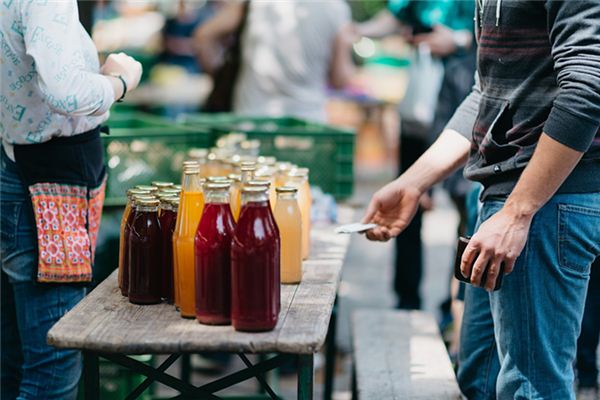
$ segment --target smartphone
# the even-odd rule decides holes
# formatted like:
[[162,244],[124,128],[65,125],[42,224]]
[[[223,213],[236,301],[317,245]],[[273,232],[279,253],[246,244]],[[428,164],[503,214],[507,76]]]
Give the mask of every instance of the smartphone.
[[[464,277],[460,269],[461,261],[464,252],[469,242],[469,238],[459,237],[457,247],[454,269],[454,275],[457,280],[470,284],[470,277]],[[500,266],[500,270],[496,282],[495,286],[494,291],[501,289],[502,280],[504,275],[504,262]],[[483,273],[482,277],[481,282],[486,282],[487,278],[487,266],[486,269]]]

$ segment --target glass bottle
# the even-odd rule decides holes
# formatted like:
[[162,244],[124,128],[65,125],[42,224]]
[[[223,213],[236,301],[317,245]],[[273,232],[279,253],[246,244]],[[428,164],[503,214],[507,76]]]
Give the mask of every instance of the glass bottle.
[[155,199],[138,199],[136,203],[136,213],[133,222],[130,236],[129,263],[129,280],[128,297],[130,302],[136,304],[155,304],[161,302],[161,287],[162,241],[160,225],[158,218],[158,211],[159,201]]
[[130,263],[130,244],[131,232],[137,209],[137,200],[151,200],[156,198],[146,191],[139,189],[133,189],[133,190],[145,192],[144,194],[132,194],[131,206],[131,210],[127,218],[123,231],[123,260],[123,267],[121,271],[120,285],[121,292],[123,296],[128,296]]
[[195,285],[196,293],[195,313],[198,321],[205,324],[217,325],[230,323],[231,285],[231,242],[235,225],[229,203],[229,182],[209,183],[204,184],[206,202],[195,237]]
[[230,189],[230,207],[235,221],[235,214],[239,215],[239,211],[237,200],[241,198],[241,175],[234,174],[230,174],[228,177],[232,183]]
[[[252,161],[252,165],[248,162],[242,162],[240,182],[240,187],[243,187],[245,184],[254,179],[254,174],[256,169]],[[237,192],[234,205],[232,208],[234,219],[237,223],[241,211],[242,203],[242,192],[241,190]]]
[[179,203],[179,196],[161,197],[159,220],[161,231],[162,261],[161,272],[162,270],[161,287],[161,298],[171,305],[174,301],[174,281],[173,250],[172,238],[175,228],[177,217],[177,210]]
[[302,221],[301,214],[297,199],[297,189],[292,187],[283,186],[276,189],[277,193],[277,204],[274,212],[274,216],[280,232],[281,244],[281,283],[288,284],[293,284],[301,282],[302,272]]
[[241,331],[263,331],[272,330],[276,325],[280,309],[280,242],[279,231],[269,205],[267,190],[263,187],[243,187],[242,192],[243,200],[245,205],[235,229],[231,247],[232,289],[231,319],[234,329]]
[[178,213],[177,223],[174,235],[175,278],[176,304],[179,308],[182,317],[195,318],[195,292],[194,241],[196,232],[204,206],[204,198],[202,190],[202,180],[199,176],[199,167],[188,167],[184,172],[184,181]]
[[120,224],[119,247],[118,274],[118,287],[122,290],[123,269],[126,262],[125,260],[126,256],[125,245],[125,227],[132,210],[133,196],[136,195],[150,194],[150,192],[148,191],[132,188],[127,191],[127,201],[121,220]]
[[308,259],[310,251],[311,212],[312,201],[308,179],[308,174],[309,172],[307,168],[298,168],[289,172],[286,184],[286,186],[294,187],[298,189],[298,201],[301,212],[302,220],[303,237],[302,248],[302,259]]
[[293,168],[293,164],[289,162],[277,162],[276,164],[275,181],[275,186],[277,187],[284,186],[287,180],[288,174]]

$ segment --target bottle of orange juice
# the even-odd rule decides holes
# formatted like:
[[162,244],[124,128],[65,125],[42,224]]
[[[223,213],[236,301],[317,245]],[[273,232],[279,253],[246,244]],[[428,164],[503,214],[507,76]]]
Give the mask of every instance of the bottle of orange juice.
[[232,215],[239,215],[239,207],[241,206],[238,202],[238,198],[242,199],[241,198],[241,175],[234,174],[230,174],[228,177],[231,182],[230,195],[230,204]]
[[302,275],[302,219],[300,210],[297,199],[297,194],[298,190],[293,187],[283,186],[276,189],[277,195],[277,202],[274,213],[275,220],[279,228],[281,240],[281,283],[288,284],[300,283]]
[[174,246],[174,266],[175,302],[178,307],[182,317],[195,318],[195,281],[194,238],[204,208],[204,198],[202,190],[203,179],[199,178],[199,170],[197,166],[184,168],[184,177],[181,198],[179,206],[177,222],[173,238]]
[[294,187],[298,190],[298,201],[301,212],[302,220],[302,235],[303,239],[302,244],[302,258],[306,260],[309,256],[310,250],[311,211],[312,201],[310,190],[310,187],[308,179],[309,172],[308,168],[296,168],[288,173],[286,185]]
[[[241,173],[241,177],[240,188],[242,187],[250,181],[254,179],[254,175],[256,168],[253,163],[251,164],[247,162],[242,162]],[[241,190],[236,192],[235,203],[232,208],[233,215],[236,222],[238,221],[239,216],[241,209]]]

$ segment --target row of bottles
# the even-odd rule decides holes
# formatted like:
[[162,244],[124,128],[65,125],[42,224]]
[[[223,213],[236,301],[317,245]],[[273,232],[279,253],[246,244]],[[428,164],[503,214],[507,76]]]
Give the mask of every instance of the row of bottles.
[[128,193],[129,200],[122,219],[119,268],[119,282],[122,293],[134,304],[152,304],[164,301],[174,302],[182,317],[193,318],[204,324],[233,324],[235,329],[249,331],[271,330],[276,324],[280,309],[280,283],[298,283],[301,279],[301,260],[308,257],[307,233],[310,228],[310,194],[307,169],[288,168],[283,176],[265,178],[258,175],[256,165],[249,163],[241,166],[239,175],[202,178],[198,163],[185,161],[181,188],[150,186],[131,189]]

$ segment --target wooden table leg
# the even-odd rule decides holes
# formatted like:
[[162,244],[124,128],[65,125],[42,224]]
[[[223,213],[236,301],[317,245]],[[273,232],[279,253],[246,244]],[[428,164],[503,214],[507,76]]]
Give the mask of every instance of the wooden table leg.
[[298,356],[298,400],[313,400],[314,384],[314,354],[304,354]]
[[83,372],[84,394],[84,400],[99,400],[100,396],[99,383],[99,358],[97,354],[87,351],[83,351]]
[[333,308],[326,340],[325,365],[325,376],[323,398],[325,400],[331,400],[334,386],[336,349],[336,335],[337,313],[337,296]]

